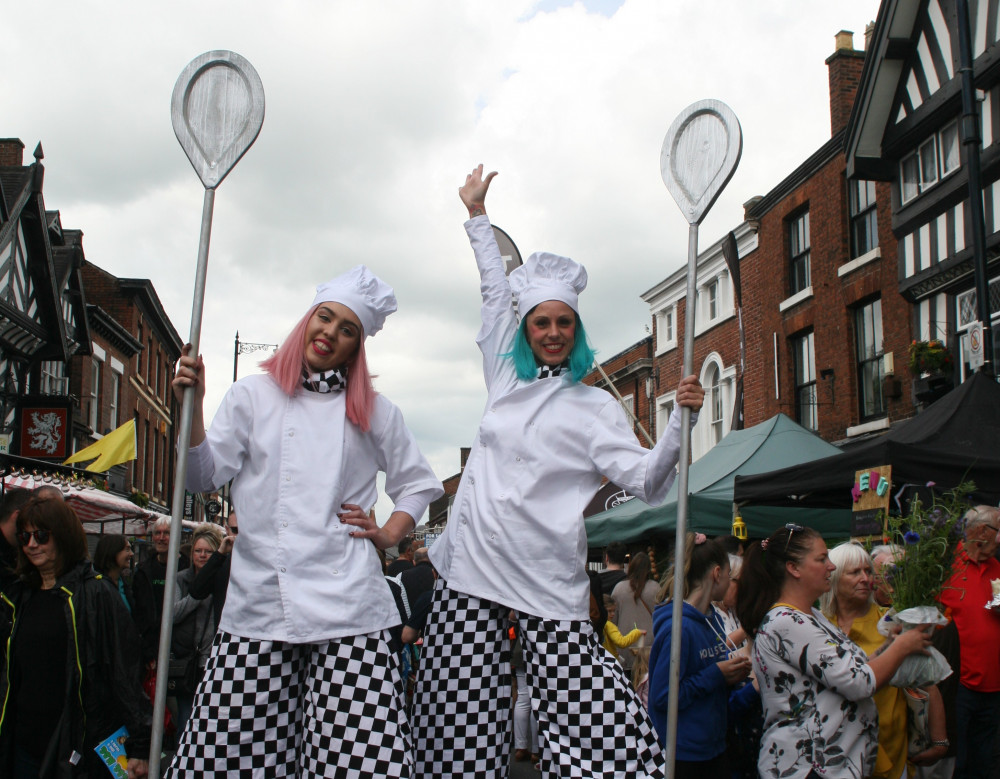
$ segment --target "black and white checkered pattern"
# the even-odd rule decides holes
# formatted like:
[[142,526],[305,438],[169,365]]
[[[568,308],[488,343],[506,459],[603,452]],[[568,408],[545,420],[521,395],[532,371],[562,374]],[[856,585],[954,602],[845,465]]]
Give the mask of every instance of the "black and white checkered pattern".
[[196,696],[194,709],[167,774],[172,779],[214,776],[281,777],[412,777],[413,763],[397,655],[388,650],[388,631],[316,644],[297,645],[245,639],[220,631]]
[[654,727],[619,663],[600,645],[589,621],[554,621],[520,614],[519,621],[524,648],[528,682],[533,692],[532,707],[538,718],[542,776],[576,778],[605,776],[654,777],[661,779],[665,776],[665,758],[661,752]]
[[[533,709],[538,718],[543,777],[589,777],[622,776],[664,778],[665,762],[649,717],[618,664],[599,644],[589,621],[551,621],[521,613],[519,620]],[[510,749],[510,714],[509,645],[504,628],[509,610],[501,605],[450,591],[439,579],[425,633],[425,649],[418,679],[413,720],[417,776],[505,778]]]
[[568,370],[569,366],[568,361],[555,366],[543,365],[539,365],[538,378],[541,379],[559,376]]
[[347,371],[346,366],[326,373],[303,373],[302,386],[309,391],[322,393],[342,390],[346,388],[347,380]]
[[512,739],[511,712],[510,641],[505,632],[510,609],[450,590],[439,579],[434,593],[432,607],[426,626],[414,700],[413,725],[417,776],[441,779],[448,777],[506,777]]

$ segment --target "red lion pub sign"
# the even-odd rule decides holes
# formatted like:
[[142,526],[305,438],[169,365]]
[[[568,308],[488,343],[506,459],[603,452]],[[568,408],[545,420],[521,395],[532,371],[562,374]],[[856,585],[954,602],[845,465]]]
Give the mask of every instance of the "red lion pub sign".
[[71,401],[36,396],[22,398],[17,410],[16,437],[18,450],[14,453],[26,458],[63,461],[70,455],[72,413]]

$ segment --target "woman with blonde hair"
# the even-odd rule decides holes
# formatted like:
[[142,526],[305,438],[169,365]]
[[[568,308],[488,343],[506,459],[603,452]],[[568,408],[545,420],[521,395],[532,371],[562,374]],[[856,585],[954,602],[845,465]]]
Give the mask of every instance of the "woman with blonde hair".
[[218,550],[225,535],[220,526],[205,521],[196,527],[191,536],[190,565],[178,574],[176,579],[173,606],[173,630],[171,636],[171,668],[184,669],[185,673],[170,679],[168,683],[177,703],[178,718],[177,729],[182,731],[190,715],[196,687],[202,676],[209,657],[216,629],[212,596],[199,600],[190,595],[191,583],[204,566],[214,551]]
[[[879,621],[888,610],[874,603],[875,574],[873,562],[867,551],[858,542],[850,541],[834,547],[829,554],[830,562],[836,566],[830,577],[830,590],[821,596],[820,605],[822,613],[870,657],[878,653],[888,640],[877,629]],[[908,705],[903,688],[885,685],[872,696],[878,710],[878,749],[875,765],[869,776],[873,779],[898,779],[903,775],[908,756]],[[933,762],[945,755],[948,746],[932,746],[917,756],[919,765]],[[932,696],[938,694],[935,689],[927,693]]]

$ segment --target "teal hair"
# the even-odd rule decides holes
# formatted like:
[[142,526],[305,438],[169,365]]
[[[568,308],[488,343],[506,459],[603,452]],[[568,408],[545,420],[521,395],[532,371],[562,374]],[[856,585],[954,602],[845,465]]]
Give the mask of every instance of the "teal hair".
[[[580,382],[592,369],[595,359],[595,352],[589,344],[589,340],[580,316],[574,311],[576,320],[575,341],[569,357],[570,374],[573,382]],[[526,316],[518,327],[511,350],[500,356],[513,359],[516,373],[519,379],[527,381],[537,377],[538,364],[529,344],[526,332]]]

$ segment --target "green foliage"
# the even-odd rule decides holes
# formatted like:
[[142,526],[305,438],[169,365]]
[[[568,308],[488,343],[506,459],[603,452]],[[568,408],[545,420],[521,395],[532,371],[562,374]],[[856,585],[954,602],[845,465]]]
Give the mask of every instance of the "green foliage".
[[909,348],[909,366],[911,373],[918,375],[925,372],[941,372],[950,373],[953,368],[953,363],[951,354],[940,340],[913,341]]
[[893,593],[893,606],[897,613],[915,606],[935,606],[944,584],[951,575],[958,543],[962,540],[964,529],[964,516],[970,505],[966,497],[976,488],[973,483],[967,481],[939,497],[935,495],[931,505],[926,508],[918,498],[913,501],[909,515],[904,517],[890,517],[888,521],[890,540],[903,548],[903,555],[895,564],[888,576]]
[[129,496],[129,500],[135,504],[143,508],[148,507],[150,500],[148,494],[133,488]]

